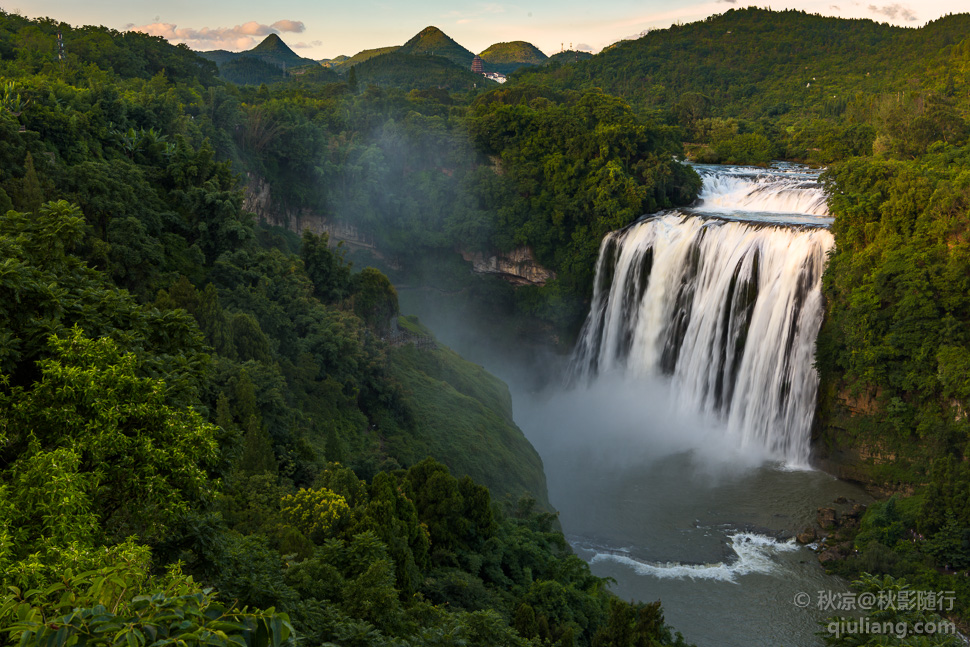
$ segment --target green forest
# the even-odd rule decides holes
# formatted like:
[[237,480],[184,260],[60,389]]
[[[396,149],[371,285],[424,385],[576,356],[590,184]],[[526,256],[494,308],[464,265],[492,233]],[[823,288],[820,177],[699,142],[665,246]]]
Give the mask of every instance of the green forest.
[[[836,245],[824,275],[826,313],[815,360],[822,380],[813,443],[827,468],[886,494],[841,541],[844,558],[828,567],[869,587],[913,586],[958,592],[955,619],[970,623],[970,550],[970,120],[970,16],[956,14],[917,28],[747,8],[649,33],[591,56],[569,51],[515,71],[501,88],[468,70],[471,53],[431,27],[404,46],[294,73],[258,57],[230,57],[217,63],[154,36],[0,14],[0,421],[0,644],[57,646],[92,644],[345,645],[664,645],[684,642],[664,621],[660,603],[623,602],[570,551],[547,499],[541,460],[514,423],[507,386],[444,346],[414,317],[402,315],[391,278],[414,277],[476,303],[504,335],[537,329],[561,351],[569,348],[587,312],[600,240],[646,213],[693,202],[701,185],[699,176],[679,159],[763,165],[777,158],[825,165]],[[556,278],[542,286],[512,287],[472,276],[456,252],[506,253],[525,246]],[[269,186],[272,220],[293,227],[301,214],[351,226],[380,256],[334,246],[327,236],[270,225],[243,207],[253,183]],[[427,54],[443,46],[462,64]],[[58,60],[57,32],[62,32],[67,56]]]
[[[215,64],[156,38],[1,14],[0,19],[0,111],[2,291],[0,338],[0,643],[24,645],[142,644],[275,645],[604,645],[679,644],[657,603],[623,603],[572,553],[547,502],[541,461],[513,421],[507,386],[438,343],[415,318],[400,316],[395,288],[379,270],[355,266],[323,236],[262,226],[243,207],[243,172],[267,177],[289,206],[346,210],[401,258],[452,243],[451,233],[430,235],[457,202],[484,210],[465,187],[491,163],[474,146],[458,100],[445,92],[390,90],[295,77],[277,86],[236,86],[219,81]],[[409,168],[400,151],[413,143],[437,151],[421,167]],[[589,120],[614,118],[576,100],[574,109]],[[370,190],[383,181],[402,184],[398,196]],[[56,32],[64,33],[66,61],[56,57]],[[454,180],[441,167],[467,163]]]

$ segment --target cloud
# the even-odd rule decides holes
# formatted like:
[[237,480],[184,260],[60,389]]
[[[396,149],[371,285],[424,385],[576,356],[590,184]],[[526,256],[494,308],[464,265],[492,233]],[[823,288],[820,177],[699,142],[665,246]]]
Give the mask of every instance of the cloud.
[[294,49],[306,49],[318,47],[322,45],[322,41],[316,40],[309,43],[304,42],[290,43],[289,46]]
[[575,45],[575,51],[582,51],[593,52],[595,48],[591,45],[584,43],[579,43]]
[[280,20],[271,25],[272,28],[282,32],[286,32],[301,33],[305,31],[305,26],[302,21]]
[[830,7],[829,8],[835,11],[841,11],[841,8],[837,5],[830,5]]
[[736,4],[737,0],[717,0],[715,1],[719,3]]
[[126,29],[145,33],[154,36],[159,36],[175,44],[183,43],[193,49],[200,50],[220,49],[237,50],[251,49],[262,39],[272,33],[288,32],[293,33],[301,33],[306,30],[303,21],[281,20],[271,25],[267,25],[252,21],[233,27],[221,27],[213,28],[207,27],[197,28],[180,27],[176,24],[159,22],[140,26],[128,25]]
[[874,5],[869,5],[868,9],[870,12],[886,16],[892,20],[900,19],[908,21],[916,21],[917,17],[914,11],[903,5],[898,3],[882,7],[878,7]]

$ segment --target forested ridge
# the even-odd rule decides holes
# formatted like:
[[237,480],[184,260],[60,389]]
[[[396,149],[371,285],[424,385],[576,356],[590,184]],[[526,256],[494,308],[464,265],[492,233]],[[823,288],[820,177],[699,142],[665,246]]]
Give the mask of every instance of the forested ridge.
[[[618,645],[682,643],[664,623],[659,603],[623,603],[571,552],[547,506],[541,463],[512,420],[507,386],[435,342],[416,319],[399,316],[396,291],[382,272],[354,267],[325,237],[261,226],[243,208],[242,171],[269,178],[287,202],[302,207],[339,204],[402,257],[453,242],[418,219],[422,207],[443,201],[431,225],[442,224],[464,181],[492,166],[473,147],[460,107],[448,93],[388,91],[295,79],[278,87],[239,88],[218,81],[213,64],[155,37],[32,20],[0,13],[0,249],[0,636],[0,645],[141,644],[279,645],[293,643],[358,645]],[[447,144],[415,169],[393,147],[420,141],[431,149],[437,135]],[[385,197],[370,184],[396,171],[411,189]],[[464,177],[441,172],[442,162],[459,153],[471,161]],[[57,61],[56,31],[63,32],[68,56]],[[400,215],[399,228],[378,229],[380,218]]]
[[524,66],[537,66],[545,64],[548,59],[546,55],[530,43],[522,41],[495,43],[484,50],[479,54],[485,67],[485,72],[498,72],[504,74],[508,74]]
[[902,28],[867,20],[826,17],[793,10],[781,12],[752,8],[731,10],[695,23],[651,31],[639,39],[620,42],[590,59],[566,65],[522,69],[515,78],[519,82],[578,89],[595,87],[627,99],[640,114],[650,114],[681,127],[684,141],[694,144],[693,153],[703,161],[763,164],[776,157],[827,164],[849,157],[887,150],[910,155],[923,152],[933,141],[960,142],[962,120],[968,101],[968,45],[966,39],[970,18],[967,14],[950,15],[918,28]]

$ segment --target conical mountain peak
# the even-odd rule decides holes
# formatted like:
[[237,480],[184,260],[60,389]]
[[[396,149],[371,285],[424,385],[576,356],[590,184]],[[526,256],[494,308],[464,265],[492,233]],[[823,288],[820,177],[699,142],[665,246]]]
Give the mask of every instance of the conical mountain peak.
[[463,67],[470,67],[474,54],[456,42],[435,26],[427,26],[402,46],[397,52],[412,55],[429,55],[442,56]]
[[290,56],[296,56],[295,52],[282,40],[278,34],[271,33],[260,43],[250,51],[253,52],[267,53],[276,52]]

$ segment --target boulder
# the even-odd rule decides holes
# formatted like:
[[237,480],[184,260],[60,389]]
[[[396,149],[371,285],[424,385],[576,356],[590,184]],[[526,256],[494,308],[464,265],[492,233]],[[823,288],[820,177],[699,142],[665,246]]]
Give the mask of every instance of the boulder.
[[796,541],[801,544],[809,544],[815,541],[817,537],[816,532],[814,528],[809,527],[802,532],[796,535]]
[[829,549],[822,552],[818,555],[819,562],[823,564],[840,560],[840,556],[835,549]]
[[837,516],[834,508],[827,508],[819,507],[817,513],[817,524],[824,530],[830,530],[836,527],[837,521]]

